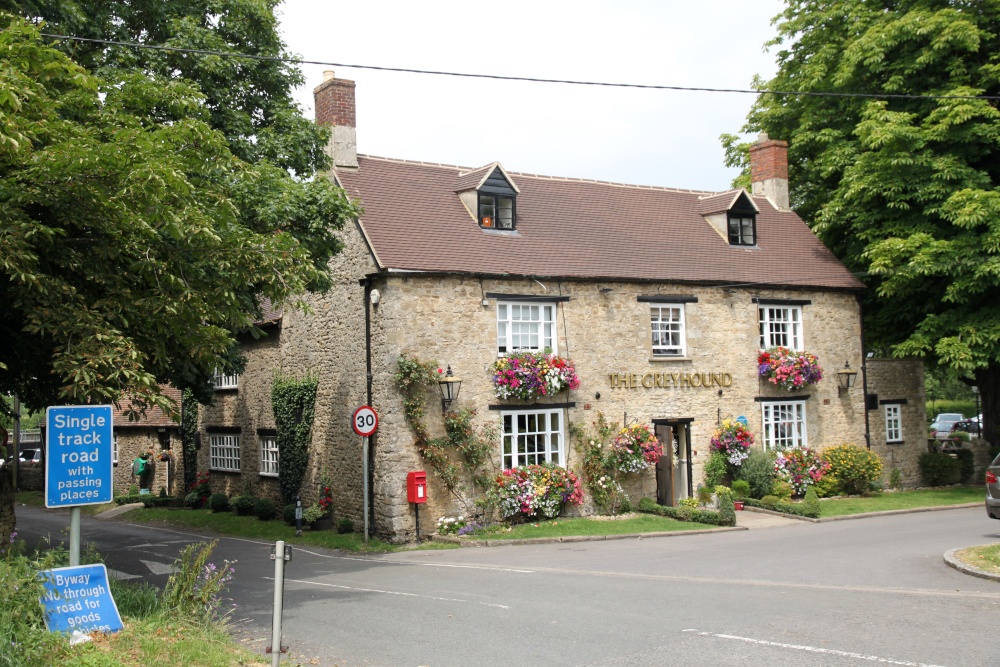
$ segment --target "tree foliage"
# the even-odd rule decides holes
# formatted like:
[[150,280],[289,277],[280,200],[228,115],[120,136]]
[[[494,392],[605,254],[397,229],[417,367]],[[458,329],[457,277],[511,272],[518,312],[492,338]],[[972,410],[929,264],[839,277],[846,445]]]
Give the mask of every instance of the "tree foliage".
[[308,290],[328,286],[327,259],[340,248],[335,231],[356,210],[327,178],[293,179],[283,166],[258,155],[252,163],[235,154],[225,133],[215,127],[211,102],[192,81],[138,70],[100,68],[117,76],[111,82],[95,76],[41,41],[36,27],[4,17],[0,59],[0,216],[0,299],[5,305],[0,334],[0,390],[18,393],[29,408],[57,402],[113,402],[128,396],[140,406],[153,400],[172,410],[157,393],[159,381],[194,389],[203,400],[209,396],[213,368],[240,369],[236,333],[255,330],[266,298],[278,305]]
[[[1000,229],[1000,116],[996,100],[959,98],[1000,95],[1000,4],[947,0],[872,1],[868,0],[790,0],[776,20],[778,36],[768,44],[777,49],[778,75],[757,87],[769,90],[876,95],[832,97],[762,94],[751,111],[745,129],[789,141],[789,174],[791,203],[830,248],[867,283],[866,332],[870,346],[890,348],[897,355],[918,355],[974,376],[985,400],[987,437],[995,440],[993,421],[1000,399]],[[730,162],[740,163],[739,143],[727,136]]]

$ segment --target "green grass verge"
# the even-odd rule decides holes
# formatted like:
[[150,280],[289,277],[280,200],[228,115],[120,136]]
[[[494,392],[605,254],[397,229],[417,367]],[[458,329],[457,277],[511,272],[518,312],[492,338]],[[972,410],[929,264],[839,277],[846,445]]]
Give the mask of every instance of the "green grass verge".
[[[21,491],[16,494],[15,503],[31,506],[45,507],[44,493],[41,491]],[[97,514],[112,508],[116,506],[114,502],[104,504],[80,506],[81,514],[89,516]],[[64,512],[68,515],[70,510],[66,509],[52,510]]]
[[562,519],[517,525],[506,531],[481,535],[472,535],[467,539],[480,540],[495,540],[584,536],[617,535],[624,534],[696,530],[715,527],[697,523],[679,521],[663,517],[643,514],[631,518],[612,520],[599,520],[591,518],[582,518]]
[[121,516],[124,520],[145,523],[151,523],[209,531],[220,534],[272,542],[283,539],[286,543],[308,545],[349,551],[379,553],[395,551],[397,547],[373,538],[365,545],[362,535],[357,533],[339,534],[333,531],[311,531],[306,527],[301,536],[296,537],[294,528],[279,520],[261,521],[251,516],[238,516],[229,512],[215,513],[205,510],[151,508],[145,509],[137,508]]
[[983,486],[958,486],[953,487],[882,493],[869,497],[820,499],[821,517],[843,516],[871,512],[912,509],[960,504],[983,501],[984,491]]
[[990,545],[977,546],[961,550],[955,553],[955,557],[965,564],[987,572],[1000,575],[1000,544],[992,544]]

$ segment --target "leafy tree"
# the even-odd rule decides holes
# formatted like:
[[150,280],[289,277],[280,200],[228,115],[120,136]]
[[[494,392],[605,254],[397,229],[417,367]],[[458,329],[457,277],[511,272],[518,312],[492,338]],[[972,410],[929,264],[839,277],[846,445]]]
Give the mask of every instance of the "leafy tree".
[[[996,100],[980,97],[1000,95],[1000,3],[957,0],[791,0],[776,20],[778,35],[768,45],[777,48],[778,73],[772,81],[755,83],[762,90],[865,94],[877,97],[761,94],[743,130],[789,140],[789,174],[791,203],[842,261],[866,281],[866,335],[871,346],[890,348],[896,355],[916,355],[951,368],[960,376],[971,375],[980,389],[985,410],[985,437],[996,444],[1000,397],[1000,300],[1000,116]],[[745,164],[738,140],[725,136],[729,164]]]
[[[278,305],[329,282],[325,261],[339,248],[335,230],[357,210],[328,179],[297,180],[266,158],[252,164],[234,154],[225,135],[211,126],[212,115],[204,97],[192,83],[138,71],[121,71],[112,84],[90,74],[64,54],[42,43],[36,27],[7,15],[0,15],[0,290],[4,310],[0,326],[0,393],[17,393],[30,409],[53,403],[133,402],[175,408],[159,392],[158,383],[166,381],[206,394],[214,367],[239,368],[236,333],[255,330],[265,298]],[[7,472],[0,474],[0,544],[13,527],[13,500]]]

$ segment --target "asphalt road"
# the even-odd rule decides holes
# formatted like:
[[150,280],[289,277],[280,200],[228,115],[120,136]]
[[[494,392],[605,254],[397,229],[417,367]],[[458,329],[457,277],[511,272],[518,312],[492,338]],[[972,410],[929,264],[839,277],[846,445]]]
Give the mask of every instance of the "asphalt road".
[[[1000,583],[966,576],[943,564],[942,555],[951,548],[1000,541],[1000,521],[990,521],[981,507],[816,524],[802,523],[756,530],[662,538],[435,551],[413,551],[381,556],[357,556],[297,546],[286,570],[284,636],[292,663],[327,665],[581,665],[594,666],[713,665],[938,665],[946,667],[1000,665],[995,629],[1000,615]],[[183,544],[204,539],[193,534],[119,522],[84,519],[83,538],[105,553],[109,569],[163,585],[171,562]],[[268,544],[222,537],[216,559],[238,560],[233,589],[235,634],[258,650],[268,643],[274,573]],[[66,512],[19,507],[18,530],[32,541],[45,532],[56,536],[69,523]]]

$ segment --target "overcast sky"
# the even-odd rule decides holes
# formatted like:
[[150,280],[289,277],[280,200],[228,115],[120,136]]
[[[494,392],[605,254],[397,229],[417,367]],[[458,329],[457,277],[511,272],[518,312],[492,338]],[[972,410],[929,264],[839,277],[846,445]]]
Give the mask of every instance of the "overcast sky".
[[[278,10],[288,50],[310,61],[565,79],[716,88],[749,88],[755,73],[769,79],[775,72],[774,54],[764,52],[763,44],[775,34],[770,21],[784,6],[779,0],[640,1],[550,0],[487,2],[430,0],[426,2],[285,0]],[[338,77],[357,81],[358,150],[365,154],[475,167],[498,161],[509,171],[704,190],[725,190],[735,174],[724,166],[719,134],[738,132],[755,97],[745,94],[642,90],[469,79],[334,67]],[[313,116],[312,89],[322,81],[323,66],[302,66],[308,84],[296,93],[308,116]]]

